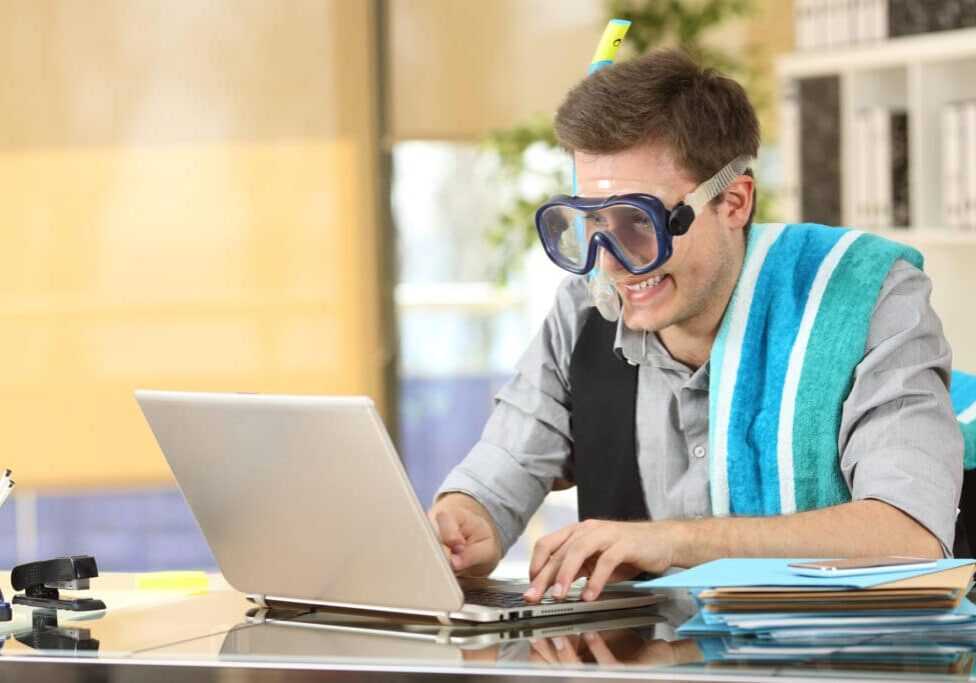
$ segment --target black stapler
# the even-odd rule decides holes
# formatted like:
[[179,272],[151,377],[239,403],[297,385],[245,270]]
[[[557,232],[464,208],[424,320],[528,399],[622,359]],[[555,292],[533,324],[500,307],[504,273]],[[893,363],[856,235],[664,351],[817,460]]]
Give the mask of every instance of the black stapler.
[[98,576],[97,564],[91,555],[77,555],[23,564],[13,568],[10,579],[14,590],[25,590],[24,594],[17,594],[12,598],[12,603],[56,610],[89,611],[105,609],[105,604],[100,600],[89,598],[61,599],[58,589],[73,590],[87,590],[90,586],[90,579]]

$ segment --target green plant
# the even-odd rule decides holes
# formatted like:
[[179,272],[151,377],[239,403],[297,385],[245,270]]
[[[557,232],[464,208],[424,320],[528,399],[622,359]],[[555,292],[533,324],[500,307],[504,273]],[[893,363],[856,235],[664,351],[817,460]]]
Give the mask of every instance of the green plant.
[[[752,15],[757,0],[608,0],[608,16],[629,19],[632,23],[623,44],[621,58],[631,54],[641,54],[664,47],[676,47],[688,53],[704,65],[713,67],[738,79],[744,85],[758,111],[768,106],[769,98],[759,84],[759,51],[751,46],[737,54],[708,43],[709,34],[723,22]],[[557,148],[551,117],[538,116],[512,128],[492,132],[481,141],[482,148],[497,155],[501,182],[532,185],[533,191],[516,193],[516,198],[499,215],[486,236],[491,249],[492,272],[499,283],[507,282],[521,264],[525,253],[535,243],[534,210],[551,195],[568,191],[571,185],[570,164],[568,158],[562,168],[535,168],[527,160],[527,152],[535,145],[554,152]],[[756,221],[766,220],[772,211],[772,198],[760,191],[757,201]]]

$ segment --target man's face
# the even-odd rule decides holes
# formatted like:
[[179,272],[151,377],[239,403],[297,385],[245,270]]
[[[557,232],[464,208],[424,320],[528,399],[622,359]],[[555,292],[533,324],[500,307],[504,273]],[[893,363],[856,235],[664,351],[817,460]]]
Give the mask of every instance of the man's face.
[[[733,254],[742,250],[741,231],[727,229],[727,213],[706,207],[695,219],[687,233],[673,239],[673,255],[660,268],[648,274],[636,276],[626,271],[612,255],[601,249],[598,266],[613,278],[623,303],[623,320],[628,327],[635,330],[659,331],[674,325],[694,330],[697,322],[709,323],[721,317],[738,274],[738,261]],[[650,144],[611,154],[591,154],[578,151],[575,156],[579,196],[598,197],[638,192],[656,195],[669,210],[697,186],[697,182],[675,163],[668,151],[661,146]]]

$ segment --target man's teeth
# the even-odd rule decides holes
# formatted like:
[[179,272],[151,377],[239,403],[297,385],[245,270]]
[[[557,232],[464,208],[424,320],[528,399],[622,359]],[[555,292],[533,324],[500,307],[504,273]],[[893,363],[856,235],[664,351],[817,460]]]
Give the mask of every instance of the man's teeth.
[[638,291],[653,287],[659,284],[664,279],[665,275],[658,275],[653,277],[632,285],[628,284],[627,288],[633,291]]

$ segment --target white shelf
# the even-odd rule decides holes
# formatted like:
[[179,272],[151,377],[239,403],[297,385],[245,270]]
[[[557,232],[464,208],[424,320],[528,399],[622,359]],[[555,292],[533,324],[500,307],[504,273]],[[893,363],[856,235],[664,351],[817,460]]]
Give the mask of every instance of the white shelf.
[[[841,163],[841,224],[856,227],[853,185],[856,163],[852,136],[858,111],[874,107],[907,111],[909,126],[909,193],[911,209],[910,223],[914,226],[947,224],[942,205],[941,171],[942,167],[941,112],[946,103],[976,98],[976,27],[892,39],[871,44],[828,48],[789,55],[780,60],[777,67],[784,93],[784,104],[794,99],[793,107],[783,106],[782,141],[783,168],[787,171],[783,184],[793,188],[787,191],[784,220],[801,220],[797,188],[802,186],[799,170],[799,148],[802,134],[797,121],[789,122],[787,117],[796,116],[794,81],[812,77],[837,76],[840,86]],[[976,231],[936,238],[941,243],[967,244],[976,239]]]
[[815,49],[788,55],[778,62],[777,71],[780,78],[804,78],[837,74],[858,70],[884,69],[914,64],[971,58],[976,58],[976,27],[956,30],[901,37],[873,43]]
[[[890,228],[869,231],[884,238],[921,249],[946,247],[970,249],[976,250],[976,231],[968,231],[956,230],[943,227],[913,227],[909,228]],[[973,258],[971,253],[968,258]]]
[[886,40],[870,44],[824,48],[790,55],[779,60],[777,70],[783,89],[780,132],[784,194],[781,200],[784,221],[797,222],[808,217],[800,215],[800,148],[803,140],[797,104],[797,80],[835,75],[839,80],[841,225],[858,228],[855,220],[853,132],[858,111],[876,107],[907,111],[909,127],[909,193],[911,227],[874,230],[876,234],[915,247],[925,256],[925,269],[933,284],[931,303],[942,319],[944,331],[953,348],[955,366],[968,371],[976,370],[976,317],[972,316],[970,298],[976,290],[976,230],[950,229],[943,211],[941,113],[947,103],[976,98],[976,27]]

